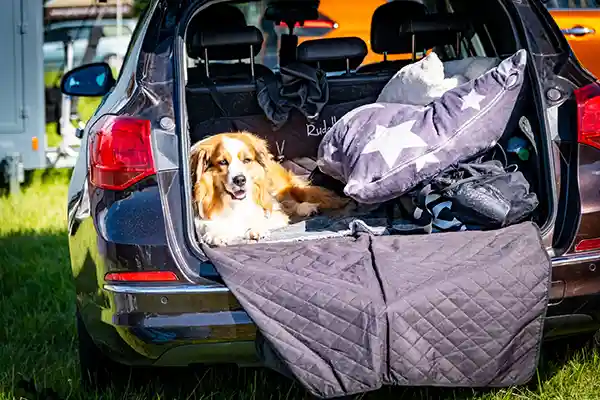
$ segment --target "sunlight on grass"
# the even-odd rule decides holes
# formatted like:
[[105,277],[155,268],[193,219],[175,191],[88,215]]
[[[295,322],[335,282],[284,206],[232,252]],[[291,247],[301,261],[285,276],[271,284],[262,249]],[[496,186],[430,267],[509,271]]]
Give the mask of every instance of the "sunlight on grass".
[[[52,388],[66,399],[130,399],[134,400],[159,399],[249,400],[276,399],[298,400],[307,398],[300,389],[277,375],[256,369],[226,369],[212,368],[191,372],[172,371],[165,377],[153,371],[143,374],[143,384],[119,389],[109,388],[97,393],[85,393],[80,386],[75,323],[75,290],[72,277],[67,244],[66,211],[68,173],[64,172],[36,173],[21,195],[10,198],[0,198],[0,329],[0,400],[14,400],[13,392],[20,379],[33,379],[38,388]],[[595,350],[567,351],[561,358],[543,362],[538,376],[527,387],[484,391],[462,390],[388,388],[356,397],[357,399],[430,400],[442,399],[483,400],[600,400],[600,357]]]
[[25,231],[31,232],[40,230],[58,232],[65,232],[66,226],[66,205],[67,181],[68,177],[66,171],[59,171],[49,172],[52,176],[44,176],[43,172],[38,171],[33,175],[31,186],[25,187],[23,193],[14,197],[0,198],[0,236],[5,236],[17,232],[21,233]]
[[74,323],[73,318],[74,294],[72,282],[68,274],[68,253],[66,237],[66,211],[67,175],[63,172],[50,175],[50,182],[44,183],[42,173],[36,173],[30,186],[25,188],[22,195],[0,199],[0,277],[0,353],[0,399],[8,399],[21,374],[39,380],[41,385],[66,385],[76,374],[76,363],[74,341]]

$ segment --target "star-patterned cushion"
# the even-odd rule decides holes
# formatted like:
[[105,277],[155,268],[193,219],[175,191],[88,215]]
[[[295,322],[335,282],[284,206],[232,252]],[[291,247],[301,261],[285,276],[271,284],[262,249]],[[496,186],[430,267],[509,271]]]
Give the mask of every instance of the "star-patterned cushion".
[[344,193],[360,203],[374,204],[387,201],[400,196],[421,182],[432,177],[455,163],[464,161],[492,147],[504,133],[514,109],[523,84],[527,55],[526,50],[520,50],[480,77],[448,91],[425,107],[391,103],[371,103],[346,113],[325,135],[318,150],[318,164],[321,171],[345,183]]

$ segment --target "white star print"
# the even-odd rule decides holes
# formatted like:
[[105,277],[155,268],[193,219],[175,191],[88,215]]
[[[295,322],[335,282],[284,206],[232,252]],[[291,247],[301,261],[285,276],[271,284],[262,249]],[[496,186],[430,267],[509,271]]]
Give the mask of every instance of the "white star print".
[[329,156],[333,155],[336,152],[337,148],[329,142],[325,144],[325,154],[327,154]]
[[350,179],[347,183],[344,189],[345,192],[350,191],[350,192],[356,189],[361,186],[361,183],[356,180],[352,179]]
[[359,107],[352,110],[345,114],[341,119],[344,123],[348,122],[351,119],[357,114],[362,111],[367,109],[374,108],[385,108],[383,104],[377,103],[371,103]]
[[427,147],[427,143],[410,130],[417,121],[411,120],[389,128],[377,124],[375,134],[371,141],[365,146],[361,154],[367,154],[379,152],[384,159],[389,168],[393,167],[399,155],[403,149],[408,148]]
[[461,110],[465,110],[469,108],[472,108],[479,111],[481,109],[481,105],[480,104],[483,99],[485,99],[485,96],[478,94],[475,89],[471,89],[471,90],[467,95],[462,98],[463,103],[461,107]]
[[429,153],[417,158],[415,162],[417,172],[422,170],[423,167],[428,163],[438,163],[439,159],[433,154]]
[[333,155],[337,150],[337,148],[330,142],[329,142],[325,144],[324,149],[324,156],[328,158],[331,163],[339,163],[339,162],[333,159]]

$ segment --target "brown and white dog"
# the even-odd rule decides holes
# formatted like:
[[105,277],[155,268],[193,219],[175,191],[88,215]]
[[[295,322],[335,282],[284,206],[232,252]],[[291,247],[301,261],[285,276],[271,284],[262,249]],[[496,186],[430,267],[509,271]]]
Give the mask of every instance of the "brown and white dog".
[[288,225],[290,217],[307,217],[321,210],[343,208],[349,201],[322,187],[312,186],[306,181],[290,172],[274,161],[265,141],[248,132],[237,132],[214,135],[195,144],[191,149],[191,166],[196,230],[199,236],[206,244],[218,246],[230,244],[243,239],[257,240],[266,237],[270,231]]

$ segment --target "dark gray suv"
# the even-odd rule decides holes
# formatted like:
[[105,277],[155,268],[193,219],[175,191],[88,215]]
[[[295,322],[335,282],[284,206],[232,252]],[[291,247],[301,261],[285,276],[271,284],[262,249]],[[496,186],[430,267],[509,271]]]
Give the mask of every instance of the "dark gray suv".
[[[189,166],[189,147],[204,134],[205,121],[228,120],[261,114],[256,98],[255,78],[263,73],[278,77],[278,64],[286,57],[295,57],[294,39],[261,40],[275,32],[268,20],[256,23],[263,37],[237,35],[235,43],[222,42],[211,61],[193,39],[194,33],[207,24],[233,27],[247,25],[246,15],[262,15],[269,5],[281,10],[287,26],[302,26],[302,6],[313,7],[318,0],[284,1],[152,0],[134,31],[120,74],[115,80],[107,64],[97,63],[79,67],[64,75],[62,91],[73,96],[105,96],[82,134],[84,142],[70,183],[68,207],[69,240],[72,268],[77,290],[77,313],[81,363],[85,377],[108,378],[116,363],[134,366],[184,366],[192,364],[225,362],[246,365],[256,363],[255,325],[222,282],[194,237]],[[539,227],[554,267],[551,300],[546,323],[546,337],[597,330],[600,326],[600,274],[595,266],[600,260],[600,174],[596,173],[600,157],[600,84],[578,63],[559,28],[540,0],[426,0],[418,3],[432,13],[462,13],[467,31],[457,33],[442,23],[425,33],[438,40],[441,51],[453,51],[458,36],[465,54],[507,56],[524,47],[530,55],[528,99],[535,129],[551,139],[541,153],[541,166],[535,184],[540,202]],[[330,74],[331,102],[358,96],[354,88],[361,87],[360,98],[370,102],[407,59],[388,60],[388,51],[380,51],[381,62],[365,65],[359,59],[351,70]],[[309,135],[303,143],[287,145],[289,159],[302,159],[302,148],[318,145],[321,135]],[[415,1],[381,1],[381,8],[394,4],[391,17],[409,18],[407,10],[415,8]],[[278,48],[271,66],[255,62],[255,57],[273,49],[274,42]],[[372,26],[371,43],[375,34],[394,35],[394,26]],[[345,60],[344,46],[330,48],[326,57]],[[215,94],[221,97],[222,110],[212,101]],[[210,62],[211,85],[205,85]],[[289,12],[291,3],[298,15]]]

